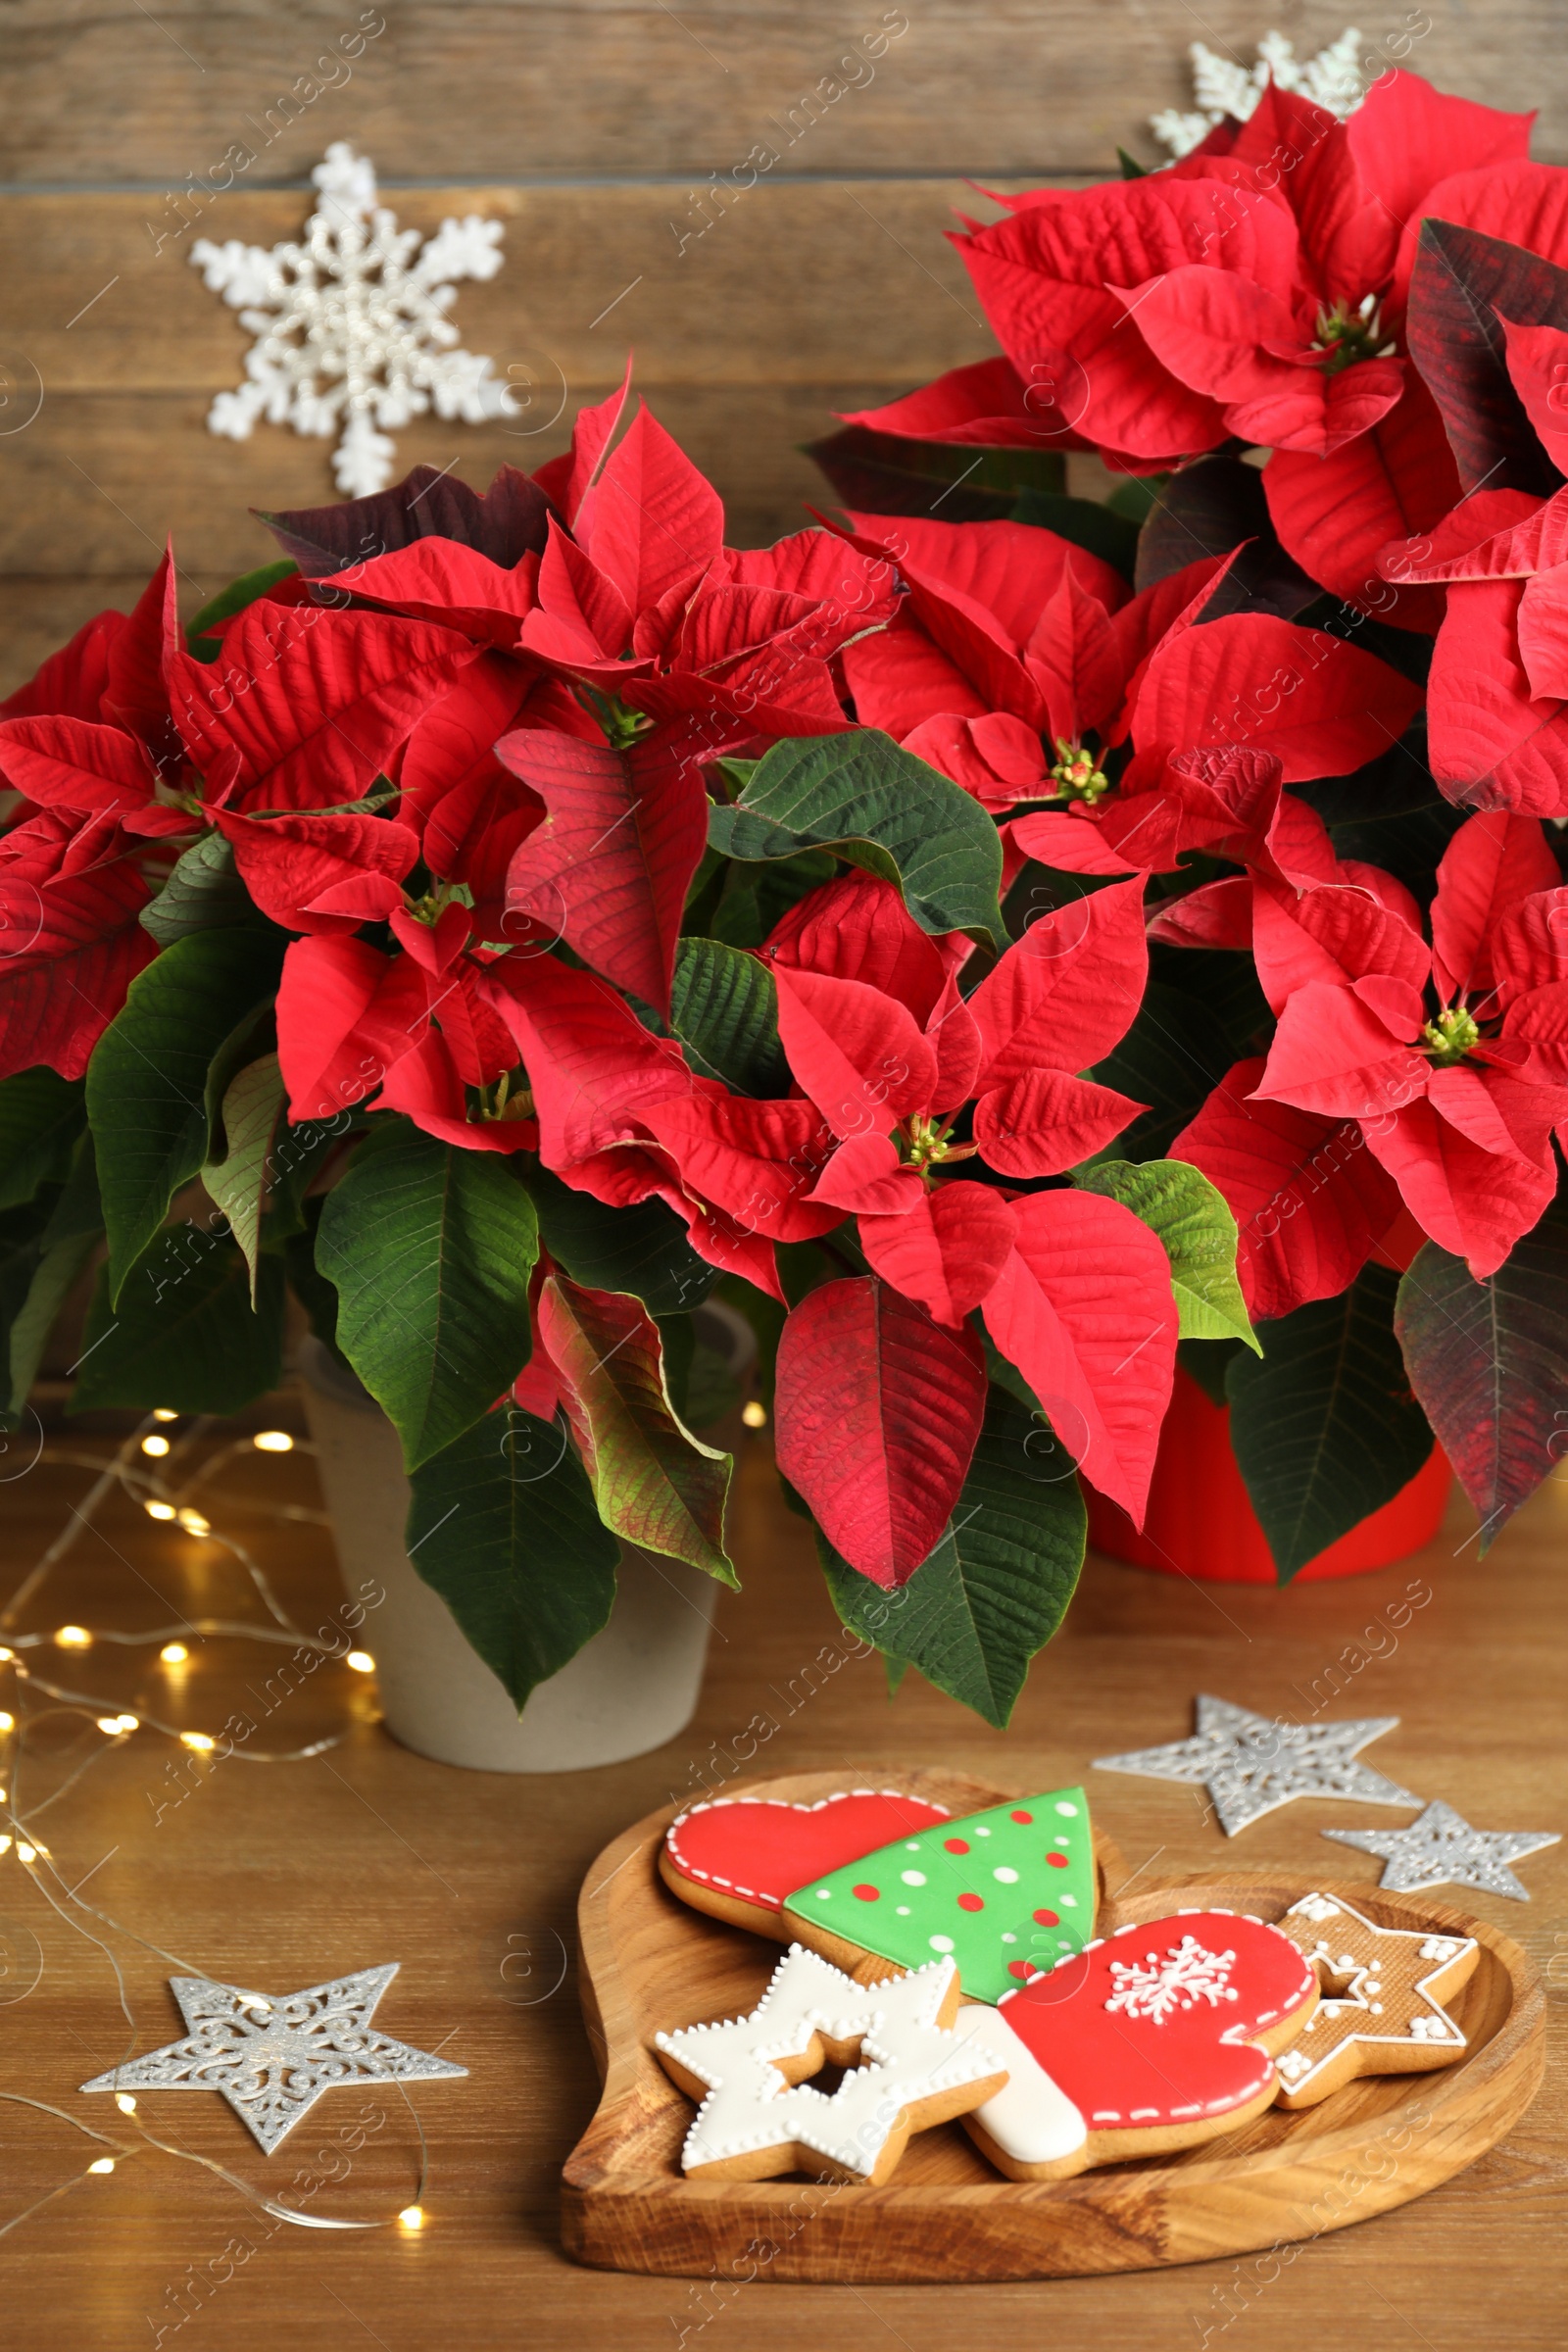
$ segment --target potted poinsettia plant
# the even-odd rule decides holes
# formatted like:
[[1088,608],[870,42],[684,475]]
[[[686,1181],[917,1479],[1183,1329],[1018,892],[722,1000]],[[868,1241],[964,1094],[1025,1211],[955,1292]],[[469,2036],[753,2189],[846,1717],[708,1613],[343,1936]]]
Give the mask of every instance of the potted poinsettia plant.
[[[608,1624],[622,1546],[724,1583],[727,1456],[696,1436],[694,1312],[719,1295],[754,1324],[785,1480],[811,1518],[844,1619],[1000,1721],[1068,1599],[1085,1545],[1075,1463],[1128,1513],[1142,1513],[1181,1330],[1253,1342],[1236,1279],[1234,1218],[1192,1164],[1130,1164],[1114,1149],[1144,1101],[1096,1076],[1140,1017],[1148,956],[1141,880],[1096,892],[1067,927],[1003,916],[1004,839],[987,800],[854,714],[847,662],[923,591],[887,549],[846,529],[808,529],[764,552],[725,550],[717,497],[650,416],[620,396],[579,416],[571,450],[531,480],[506,470],[484,497],[423,471],[378,498],[268,518],[286,552],[179,627],[169,557],[130,614],[102,613],[5,706],[0,761],[14,799],[0,851],[7,958],[0,976],[0,1115],[13,1240],[10,1412],[19,1413],[52,1314],[97,1257],[74,1403],[227,1411],[278,1380],[288,1295],[310,1315],[317,1360],[386,1416],[412,1488],[410,1553],[518,1708]],[[1023,597],[1102,593],[1133,675],[1200,583],[1135,597],[1052,531],[999,525]]]
[[[1241,1280],[1263,1350],[1186,1341],[1146,1528],[1092,1503],[1096,1539],[1124,1556],[1201,1574],[1327,1573],[1396,1557],[1435,1528],[1449,1459],[1480,1514],[1482,1549],[1554,1463],[1568,1331],[1568,1228],[1558,1152],[1568,1106],[1568,892],[1561,886],[1568,741],[1560,715],[1568,349],[1568,173],[1528,160],[1529,123],[1388,73],[1347,122],[1279,87],[1171,170],[1001,200],[1007,217],[956,238],[1004,353],[844,425],[816,454],[856,515],[858,543],[903,544],[909,594],[894,624],[845,653],[858,713],[960,781],[999,815],[1018,895],[1045,905],[1130,887],[1147,893],[1152,973],[1140,1015],[1099,1073],[1151,1105],[1114,1147],[1129,1161],[1161,1152],[1206,1172],[1238,1217]],[[1078,540],[1071,586],[1047,610],[978,569],[972,551],[1004,514]],[[1108,557],[1148,599],[1166,589],[1179,615],[1148,651],[1094,569]],[[1063,495],[1062,452],[1095,452],[1123,481],[1102,505]],[[940,532],[925,520],[937,484],[943,512],[977,518]]]

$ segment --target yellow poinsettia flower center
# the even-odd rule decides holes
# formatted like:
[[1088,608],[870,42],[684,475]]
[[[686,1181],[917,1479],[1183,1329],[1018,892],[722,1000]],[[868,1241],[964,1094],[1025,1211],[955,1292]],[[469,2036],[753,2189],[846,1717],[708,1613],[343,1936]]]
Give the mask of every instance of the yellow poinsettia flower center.
[[1074,744],[1059,736],[1054,742],[1058,757],[1056,764],[1050,771],[1052,781],[1071,797],[1093,803],[1109,789],[1109,780],[1098,766],[1095,756],[1080,744]]

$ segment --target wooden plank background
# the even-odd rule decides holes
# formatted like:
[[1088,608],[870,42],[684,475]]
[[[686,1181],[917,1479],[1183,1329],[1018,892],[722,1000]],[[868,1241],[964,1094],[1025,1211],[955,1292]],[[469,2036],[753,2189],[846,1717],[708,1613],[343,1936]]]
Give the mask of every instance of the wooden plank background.
[[[213,393],[240,381],[248,335],[187,259],[197,237],[270,245],[299,231],[310,206],[308,174],[330,139],[347,138],[372,158],[400,220],[427,231],[454,211],[504,220],[506,266],[492,282],[462,287],[455,316],[468,349],[489,353],[530,404],[514,423],[468,428],[425,419],[398,435],[400,468],[426,460],[481,484],[503,460],[530,467],[564,445],[576,408],[617,381],[628,348],[653,406],[722,490],[732,540],[754,545],[799,525],[821,481],[796,445],[829,428],[833,412],[888,398],[995,347],[944,230],[956,205],[986,213],[966,178],[993,185],[1102,175],[1120,144],[1153,162],[1149,114],[1192,99],[1186,50],[1195,37],[1250,60],[1272,23],[1306,56],[1342,30],[1347,8],[1188,0],[936,0],[665,5],[665,0],[411,0],[359,9],[349,0],[140,6],[138,0],[12,0],[1,10],[0,234],[0,692],[99,605],[127,601],[172,530],[189,604],[272,552],[246,510],[332,497],[329,447],[264,424],[242,445],[206,432]],[[1568,93],[1543,63],[1563,53],[1568,0],[1443,0],[1409,11],[1381,5],[1363,15],[1367,57],[1401,56],[1438,83],[1503,106],[1543,105],[1537,153],[1568,157]],[[758,149],[777,159],[746,193],[702,197]]]

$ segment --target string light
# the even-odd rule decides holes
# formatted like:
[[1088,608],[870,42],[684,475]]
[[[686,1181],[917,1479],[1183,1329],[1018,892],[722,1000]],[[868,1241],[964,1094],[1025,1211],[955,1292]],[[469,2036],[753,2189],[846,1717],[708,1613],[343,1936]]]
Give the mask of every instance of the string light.
[[745,1427],[754,1430],[760,1430],[766,1426],[767,1418],[766,1407],[759,1400],[753,1399],[746,1402],[742,1409],[742,1420]]
[[[157,1523],[174,1523],[191,1536],[222,1545],[248,1577],[271,1623],[241,1624],[211,1616],[184,1619],[189,1636],[235,1636],[263,1642],[293,1642],[339,1660],[343,1655],[323,1634],[318,1639],[296,1625],[275,1594],[260,1563],[231,1535],[215,1533],[206,1513],[182,1501],[228,1461],[253,1449],[270,1454],[291,1453],[299,1443],[285,1431],[263,1431],[249,1438],[237,1435],[177,1485],[172,1499],[165,1500],[160,1473],[139,1467],[140,1457],[159,1464],[173,1451],[169,1440],[150,1430],[145,1419],[122,1441],[110,1458],[48,1447],[50,1460],[80,1465],[95,1472],[95,1483],[69,1515],[71,1524],[54,1540],[0,1613],[0,1625],[10,1628],[44,1579],[57,1568],[76,1532],[91,1527],[102,1502],[116,1492]],[[63,1706],[103,1734],[98,1756],[123,1737],[144,1728],[143,1718],[133,1713],[98,1714],[92,1695],[48,1680],[43,1658],[24,1663],[21,1653],[48,1646],[71,1652],[86,1651],[96,1642],[153,1647],[160,1636],[87,1627],[71,1621],[52,1630],[19,1631],[11,1643],[0,1642],[0,1667],[13,1667],[24,1698],[47,1702],[44,1714]],[[47,1846],[31,1830],[19,1786],[10,1794],[0,1786],[0,1808],[10,1804],[14,1832],[0,1831],[0,1857],[15,1849],[19,1863],[41,1882],[44,1864],[65,1899],[54,1906],[74,1926],[72,1911],[88,1909],[67,1885]],[[428,2151],[419,2131],[420,2162],[414,2203],[375,2223],[317,2217],[315,2227],[344,2230],[400,2228],[411,2232],[423,2229]],[[259,2193],[250,2183],[205,2157],[172,2147],[168,2152],[201,2164],[278,2221],[298,2225],[307,2217]],[[203,1731],[179,1731],[154,1714],[146,1723],[199,1756],[219,1752],[220,1741]],[[172,1638],[157,1647],[158,1658],[181,1688],[181,1669],[193,1661],[186,1641]],[[17,1757],[26,1754],[26,1707],[21,1717],[0,1709],[0,1740],[15,1735]],[[136,2149],[121,2145],[114,2154],[94,2158],[77,2178],[112,2175]],[[273,1518],[330,1524],[321,1513],[279,1501],[271,1507]],[[309,1757],[340,1742],[355,1717],[345,1711],[343,1730],[289,1754]],[[347,1664],[358,1673],[373,1673],[375,1660],[368,1650],[347,1652]],[[254,1761],[282,1761],[254,1744],[227,1750]],[[255,2016],[270,2018],[272,2006],[261,1995],[245,1996]],[[116,2104],[122,2116],[134,2116],[138,2102],[127,2093],[116,2092]],[[182,1417],[174,1408],[156,1408],[152,1420],[172,1424]],[[95,1916],[119,1934],[120,1924],[99,1911]],[[49,2109],[79,2130],[85,2128],[62,2110]],[[67,1788],[85,1767],[79,1763],[66,1784]]]

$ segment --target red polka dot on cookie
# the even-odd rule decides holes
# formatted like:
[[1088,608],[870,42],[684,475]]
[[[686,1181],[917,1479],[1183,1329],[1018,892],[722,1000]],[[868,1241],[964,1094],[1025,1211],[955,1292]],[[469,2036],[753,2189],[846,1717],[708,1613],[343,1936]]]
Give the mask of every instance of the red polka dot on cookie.
[[950,1838],[944,1841],[946,1851],[956,1854],[963,1854],[971,1850],[968,1841],[960,1838]]
[[1033,1917],[1036,1922],[1047,1927],[1054,1927],[1059,1925],[1059,1916],[1055,1911],[1048,1909],[1039,1909],[1034,1912]]
[[1068,1866],[1067,1856],[1061,1852],[1052,1851],[1047,1854],[1045,1858],[1048,1864],[1053,1867],[1063,1868]]
[[1009,1975],[1021,1980],[1027,1979],[1033,1972],[1031,1963],[1023,1960],[1015,1960],[1007,1964]]
[[980,1912],[984,1907],[983,1898],[972,1892],[959,1893],[957,1900],[958,1907],[968,1912]]
[[856,1897],[863,1901],[874,1901],[879,1899],[881,1890],[876,1886],[866,1883],[856,1885],[853,1890]]
[[1016,1823],[1027,1825],[1032,1823],[1034,1818],[1032,1813],[1026,1810],[1014,1810],[1010,1815],[1010,1819]]

